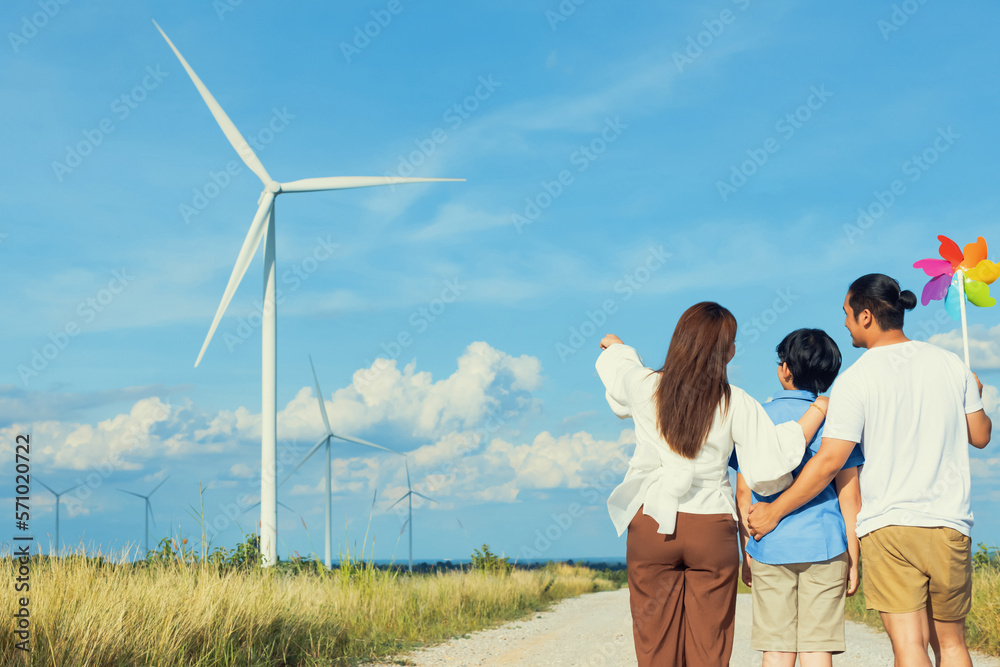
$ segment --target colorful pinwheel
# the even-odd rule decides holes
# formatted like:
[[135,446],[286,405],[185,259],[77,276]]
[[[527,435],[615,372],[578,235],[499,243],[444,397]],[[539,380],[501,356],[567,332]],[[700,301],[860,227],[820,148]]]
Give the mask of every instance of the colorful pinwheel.
[[966,361],[968,364],[967,326],[965,314],[965,299],[978,307],[990,307],[996,304],[996,299],[990,296],[989,287],[1000,275],[1000,266],[987,258],[987,245],[984,237],[978,237],[977,241],[966,245],[963,252],[951,238],[941,235],[937,237],[941,243],[939,251],[942,259],[930,258],[919,260],[913,266],[922,270],[931,277],[922,292],[921,303],[925,306],[933,300],[944,300],[945,309],[953,319],[961,321],[966,351]]

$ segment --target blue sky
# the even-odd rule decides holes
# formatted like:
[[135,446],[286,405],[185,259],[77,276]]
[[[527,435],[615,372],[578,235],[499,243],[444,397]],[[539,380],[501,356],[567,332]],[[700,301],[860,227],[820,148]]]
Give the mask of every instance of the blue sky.
[[[790,329],[824,327],[854,361],[840,306],[848,283],[865,272],[888,272],[918,294],[926,279],[911,263],[937,254],[937,233],[967,244],[982,234],[1000,250],[995,181],[997,53],[991,38],[999,10],[991,3],[879,2],[815,3],[739,1],[613,4],[593,2],[371,2],[343,4],[233,2],[65,2],[9,2],[0,10],[3,172],[0,278],[9,286],[0,383],[0,461],[10,469],[15,434],[33,432],[32,473],[57,490],[85,482],[63,500],[61,539],[111,551],[142,538],[142,502],[115,489],[145,493],[170,475],[153,499],[157,540],[171,522],[192,539],[199,530],[187,512],[205,483],[205,520],[219,523],[213,543],[229,547],[257,525],[253,510],[234,522],[227,514],[257,500],[259,467],[261,259],[256,257],[198,369],[193,365],[256,207],[261,185],[235,154],[151,20],[162,26],[279,181],[334,175],[406,175],[467,178],[467,182],[285,195],[277,203],[279,457],[294,464],[322,434],[307,356],[312,353],[335,429],[408,452],[416,489],[441,501],[415,509],[415,558],[464,558],[484,542],[509,555],[560,558],[623,556],[603,504],[633,443],[630,427],[610,414],[593,366],[602,334],[617,333],[655,367],[662,361],[676,317],[695,301],[714,299],[732,309],[740,324],[740,353],[730,368],[731,380],[763,401],[776,389],[773,347]],[[366,548],[378,558],[406,558],[405,518],[386,508],[407,488],[400,459],[343,443],[335,451],[334,548]],[[322,465],[317,458],[279,490],[279,553],[323,551]],[[974,540],[1000,544],[1000,520],[986,510],[1000,498],[1000,459],[989,449],[973,453]],[[973,366],[987,385],[987,406],[998,417],[1000,310],[972,310]],[[957,350],[956,327],[936,303],[909,314],[907,333]],[[47,545],[54,528],[53,497],[34,487],[31,530]],[[13,504],[10,477],[0,496]]]

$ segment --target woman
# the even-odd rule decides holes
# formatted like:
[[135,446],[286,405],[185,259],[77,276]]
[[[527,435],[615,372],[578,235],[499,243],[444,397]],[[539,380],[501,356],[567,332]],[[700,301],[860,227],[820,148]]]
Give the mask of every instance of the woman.
[[607,390],[606,397],[617,417],[634,419],[637,445],[623,482],[611,494],[607,507],[620,536],[627,529],[627,561],[635,646],[639,666],[728,666],[732,649],[738,564],[736,509],[728,475],[728,461],[735,446],[744,477],[753,490],[769,496],[792,483],[790,472],[801,462],[804,450],[825,417],[826,397],[820,397],[799,421],[775,426],[759,404],[742,390],[727,383],[726,366],[735,354],[736,321],[731,313],[717,303],[703,302],[688,308],[677,323],[663,367],[656,371],[644,367],[635,350],[611,334],[603,338],[596,368]]

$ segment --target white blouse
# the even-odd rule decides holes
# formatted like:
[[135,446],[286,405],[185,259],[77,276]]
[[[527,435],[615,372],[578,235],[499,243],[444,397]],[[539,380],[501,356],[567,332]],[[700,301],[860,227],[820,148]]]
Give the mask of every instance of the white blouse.
[[796,421],[775,425],[759,403],[738,387],[731,385],[731,397],[728,411],[721,402],[706,440],[695,459],[687,459],[672,451],[658,430],[655,392],[660,377],[644,365],[635,350],[623,344],[613,344],[603,351],[596,362],[597,371],[606,388],[606,397],[614,413],[622,419],[631,417],[635,423],[636,447],[623,482],[613,490],[608,500],[608,510],[619,536],[624,533],[639,507],[659,524],[659,534],[674,533],[677,512],[700,514],[729,513],[736,519],[736,508],[728,473],[728,461],[735,445],[742,474],[750,487],[759,494],[770,495],[784,490],[793,482],[791,473],[801,462],[807,444],[801,427]]

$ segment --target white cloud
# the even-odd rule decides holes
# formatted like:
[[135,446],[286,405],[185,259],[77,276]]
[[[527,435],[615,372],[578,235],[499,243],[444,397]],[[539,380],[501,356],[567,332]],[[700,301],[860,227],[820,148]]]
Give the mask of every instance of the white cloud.
[[255,473],[254,469],[244,463],[237,463],[230,467],[229,471],[232,476],[242,479],[249,479],[253,477]]
[[[584,431],[559,436],[543,431],[528,442],[515,443],[506,438],[495,437],[485,444],[482,432],[458,431],[449,433],[430,444],[409,452],[408,461],[413,489],[438,501],[435,505],[415,498],[415,504],[437,510],[483,503],[512,503],[520,500],[522,491],[542,492],[556,490],[593,488],[605,496],[622,478],[624,464],[635,444],[634,430],[624,429],[616,440],[601,440]],[[377,510],[405,514],[405,503],[388,508],[407,491],[406,471],[402,462],[395,457],[375,455],[364,458],[335,458],[332,463],[334,493],[369,494],[378,489]],[[314,483],[295,485],[291,490],[292,495],[321,495],[324,491],[324,479],[320,474]]]
[[[409,456],[410,472],[414,490],[430,496],[441,502],[436,509],[472,503],[495,502],[509,503],[518,501],[521,491],[598,488],[602,494],[609,492],[622,476],[612,465],[627,459],[635,442],[634,431],[626,428],[616,440],[598,440],[585,431],[559,436],[543,431],[530,441],[515,444],[502,437],[495,437],[487,444],[482,443],[481,433],[452,432],[433,443],[414,450]],[[369,469],[368,490],[382,486],[381,496],[389,502],[406,493],[406,472],[397,460],[371,457],[372,465]],[[336,460],[333,465],[335,476],[344,479],[345,468],[343,460]]]
[[985,412],[995,421],[1000,419],[1000,389],[993,385],[985,384],[984,383],[982,397]]
[[[138,400],[128,412],[94,424],[65,422],[51,420],[25,424],[14,424],[0,431],[0,438],[11,444],[18,433],[30,432],[35,445],[34,454],[53,468],[82,470],[101,465],[111,465],[118,469],[133,470],[142,468],[139,461],[162,452],[164,447],[175,452],[178,448],[177,442],[163,439],[155,433],[160,425],[169,419],[172,411],[177,409],[156,396]],[[13,445],[8,443],[0,449],[0,458],[13,458]]]
[[997,478],[1000,474],[1000,457],[995,457],[986,459],[974,458],[970,458],[970,472],[973,477],[982,478]]
[[[511,503],[520,500],[524,491],[539,492],[597,487],[607,492],[621,477],[607,478],[633,447],[634,431],[624,429],[617,439],[601,440],[583,430],[560,436],[545,430],[526,440],[516,434],[525,411],[537,409],[538,399],[532,395],[543,382],[539,359],[526,355],[514,357],[483,342],[473,342],[463,351],[452,374],[437,380],[412,362],[400,370],[394,361],[380,360],[375,367],[356,371],[350,385],[336,390],[324,401],[335,431],[365,436],[370,429],[390,427],[429,442],[407,453],[413,489],[438,500],[435,510],[475,503]],[[230,460],[242,446],[260,439],[260,415],[243,408],[211,414],[198,411],[190,402],[172,405],[157,397],[139,399],[129,411],[94,424],[48,421],[30,425],[40,446],[39,458],[52,468],[82,470],[105,464],[124,470],[146,469],[150,485],[167,473],[162,463],[189,457],[192,452],[222,454],[213,483],[252,479],[258,472],[256,460]],[[378,494],[377,510],[381,511],[408,490],[403,458],[365,450],[355,444],[333,441],[332,487],[335,494]],[[306,444],[280,474],[282,479],[324,430],[312,388],[304,386],[279,413],[280,440]],[[318,496],[324,492],[324,452],[319,451],[281,491],[287,496]],[[14,425],[1,436],[11,443],[14,431],[25,432],[25,425]]]
[[443,238],[464,234],[469,234],[503,226],[508,226],[512,223],[508,214],[493,213],[487,212],[461,202],[455,202],[442,205],[434,219],[429,223],[409,236],[412,241],[437,241]]
[[[335,433],[354,434],[381,423],[393,424],[416,438],[438,437],[453,430],[475,427],[491,417],[500,417],[521,411],[517,398],[524,398],[541,385],[541,362],[528,354],[514,357],[498,350],[483,342],[474,342],[468,346],[457,362],[458,369],[448,377],[435,382],[429,372],[417,372],[415,360],[399,370],[395,360],[377,359],[370,368],[356,371],[349,386],[336,390],[329,401],[324,397],[326,409]],[[323,429],[315,397],[307,386],[279,413],[279,430],[283,438],[308,439],[321,435]]]
[[[335,431],[347,435],[358,435],[374,427],[389,425],[415,438],[439,440],[432,450],[419,455],[428,466],[456,452],[449,434],[458,431],[473,433],[487,423],[501,423],[537,406],[531,393],[542,384],[541,364],[537,358],[526,355],[514,357],[481,342],[474,342],[458,357],[456,370],[449,376],[435,381],[429,372],[417,372],[415,360],[400,370],[395,361],[381,359],[354,374],[351,384],[336,391],[324,401]],[[13,442],[18,433],[32,432],[39,456],[48,468],[82,470],[109,465],[118,470],[141,470],[151,459],[180,458],[193,453],[235,452],[240,443],[259,442],[262,416],[243,407],[211,414],[200,411],[191,403],[171,404],[158,396],[139,399],[128,411],[97,423],[48,421],[13,425],[0,430],[0,461],[13,459]],[[278,414],[280,440],[313,443],[324,431],[313,389],[304,386]],[[378,461],[340,458],[334,467],[337,479],[360,479],[337,489],[351,492],[374,485],[380,470]],[[242,462],[223,467],[227,476],[249,480],[257,471],[256,465]],[[358,450],[359,446],[335,441],[333,453]]]
[[[1000,325],[995,326],[988,330],[982,325],[974,325],[969,327],[970,362],[974,371],[1000,369]],[[961,328],[949,332],[932,335],[927,341],[962,356],[964,351]]]

